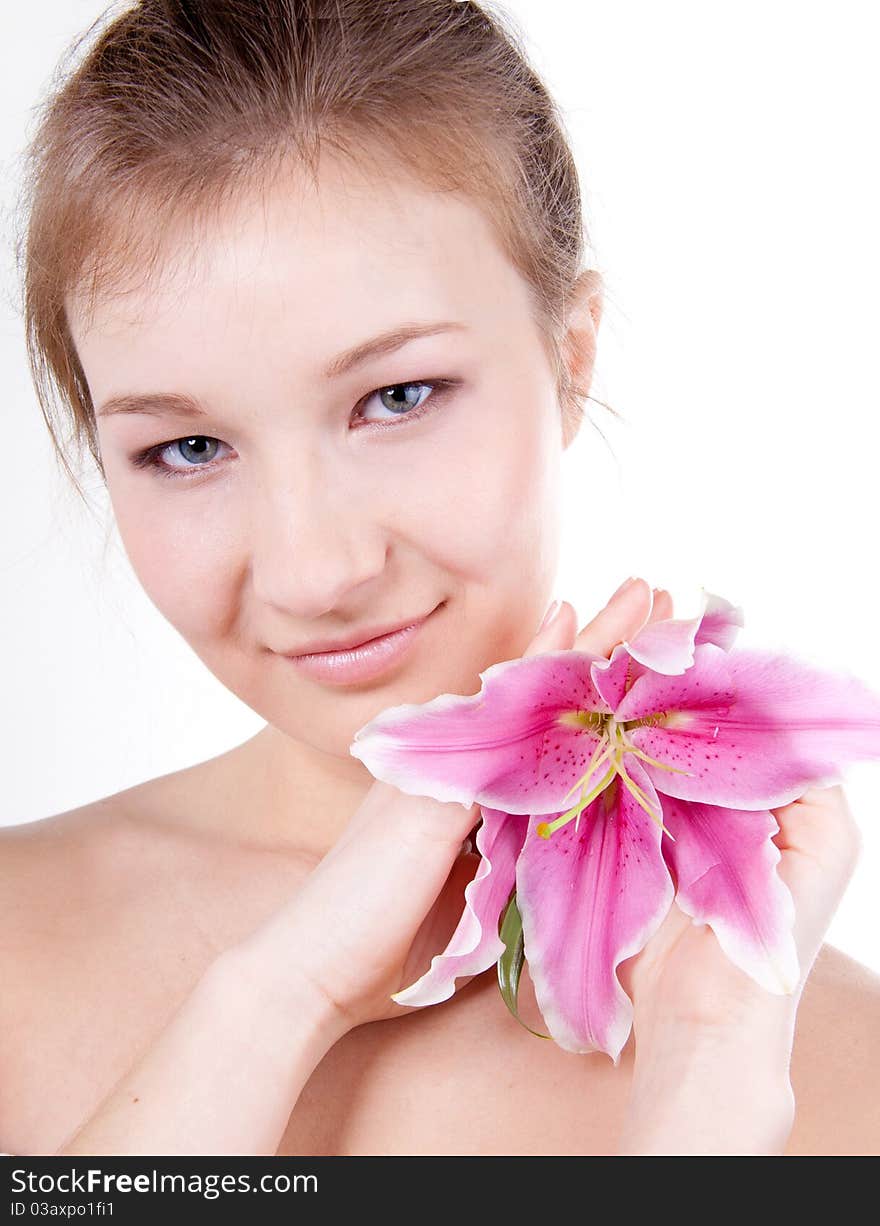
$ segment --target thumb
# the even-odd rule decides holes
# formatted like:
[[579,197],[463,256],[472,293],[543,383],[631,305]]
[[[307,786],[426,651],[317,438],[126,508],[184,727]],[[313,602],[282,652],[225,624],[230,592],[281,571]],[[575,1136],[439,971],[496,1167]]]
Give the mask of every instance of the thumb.
[[577,612],[569,602],[563,600],[550,606],[544,621],[523,654],[526,657],[546,652],[572,649],[577,633]]

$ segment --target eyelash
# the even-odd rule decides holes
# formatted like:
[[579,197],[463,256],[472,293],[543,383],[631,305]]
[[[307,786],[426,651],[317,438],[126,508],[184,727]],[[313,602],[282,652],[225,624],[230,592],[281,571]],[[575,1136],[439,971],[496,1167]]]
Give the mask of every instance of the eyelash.
[[[461,384],[461,380],[448,378],[420,379],[382,385],[366,395],[360,403],[364,403],[378,392],[396,387],[427,386],[433,388],[432,393],[415,408],[396,419],[366,423],[356,429],[398,429],[403,423],[419,419],[438,407],[438,403],[443,403],[450,393]],[[206,439],[219,442],[223,441],[210,436],[198,435],[187,435],[151,446],[131,456],[130,461],[136,469],[151,469],[159,476],[165,478],[190,480],[195,473],[212,471],[218,466],[213,463],[175,468],[161,460],[161,454],[175,443],[192,439]]]

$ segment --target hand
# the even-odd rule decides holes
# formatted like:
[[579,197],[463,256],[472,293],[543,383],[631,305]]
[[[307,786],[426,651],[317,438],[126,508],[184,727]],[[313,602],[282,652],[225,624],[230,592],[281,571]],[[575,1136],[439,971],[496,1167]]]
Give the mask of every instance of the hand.
[[783,1154],[794,1123],[796,1104],[789,1073],[797,1013],[803,989],[827,930],[857,862],[862,840],[841,785],[826,788],[810,787],[800,799],[773,811],[781,830],[772,839],[782,854],[776,870],[791,892],[795,906],[794,935],[801,974],[794,992],[786,996],[768,992],[727,959],[709,926],[696,924],[674,904],[658,930],[640,954],[620,964],[617,976],[633,1002],[634,1069],[619,1154]]
[[[633,1001],[642,1032],[650,1028],[650,1014],[662,1012],[663,1019],[715,1028],[740,1025],[749,1016],[770,1010],[782,1000],[788,1010],[797,1003],[828,926],[854,870],[861,848],[861,836],[841,785],[826,788],[810,787],[800,799],[772,811],[781,829],[773,840],[782,853],[777,871],[791,891],[795,905],[794,933],[802,976],[793,996],[779,997],[769,993],[727,959],[708,925],[697,925],[675,905],[641,953],[619,964],[620,982]],[[621,598],[614,600],[580,633],[570,636],[565,646],[608,656],[619,642],[632,637],[644,623],[673,616],[672,597],[663,589],[653,589],[653,600],[643,579]]]
[[[634,1004],[633,1035],[636,1051],[633,1088],[623,1152],[675,1152],[673,1134],[686,1153],[691,1136],[712,1144],[706,1113],[714,1093],[717,1113],[726,1099],[728,1111],[719,1143],[765,1152],[781,1152],[793,1123],[794,1103],[788,1076],[796,1013],[807,977],[860,855],[861,836],[841,785],[826,788],[810,787],[800,799],[772,811],[781,830],[772,839],[782,854],[776,870],[791,892],[795,908],[794,935],[802,975],[793,994],[785,996],[771,994],[728,960],[709,926],[696,924],[675,905],[641,952],[619,964],[617,977]],[[609,656],[617,643],[632,636],[644,622],[673,616],[669,592],[655,589],[652,604],[646,583],[641,582],[565,645]],[[654,1138],[662,1136],[666,1148],[653,1151]]]
[[[245,955],[243,967],[263,985],[277,981],[279,1002],[283,1010],[297,1009],[297,998],[306,992],[322,1017],[341,1034],[363,1023],[408,1016],[421,1012],[392,1002],[390,996],[417,980],[428,969],[432,956],[447,945],[462,913],[465,887],[477,870],[481,858],[462,844],[480,820],[479,807],[409,795],[381,780],[374,781],[333,848],[311,872],[290,902],[234,950]],[[573,633],[576,613],[565,601],[554,619],[535,635],[522,655],[562,649]],[[470,978],[459,977],[457,988],[463,987]]]
[[[776,870],[791,892],[795,907],[794,934],[801,974],[796,990],[790,996],[778,996],[765,990],[725,957],[710,927],[696,924],[674,905],[662,925],[640,953],[619,966],[620,983],[632,998],[636,1015],[633,1026],[645,1036],[658,1019],[718,1030],[739,1028],[745,1024],[770,1022],[780,1016],[792,1022],[803,988],[831,920],[857,864],[862,844],[860,831],[848,804],[843,786],[809,787],[799,799],[772,811],[781,830],[772,839],[782,855]],[[672,603],[668,593],[660,592],[649,619],[672,616]]]

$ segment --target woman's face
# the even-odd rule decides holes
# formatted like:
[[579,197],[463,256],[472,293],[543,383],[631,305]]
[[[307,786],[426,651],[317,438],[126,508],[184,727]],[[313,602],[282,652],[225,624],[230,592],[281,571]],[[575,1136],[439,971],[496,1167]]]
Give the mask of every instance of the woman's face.
[[[169,238],[153,285],[104,302],[86,325],[70,302],[70,323],[96,409],[99,441],[110,497],[127,556],[151,600],[222,683],[277,729],[322,751],[346,758],[354,732],[386,706],[478,691],[480,670],[523,653],[551,597],[557,562],[559,470],[563,441],[553,375],[530,310],[525,281],[503,255],[478,209],[456,195],[432,192],[397,174],[358,179],[326,165],[316,189],[292,175],[226,212],[205,234]],[[341,684],[313,678],[284,656],[324,639],[352,642],[374,627],[405,624],[431,613],[404,659],[371,681]],[[341,355],[403,325],[434,326],[438,331],[328,370]],[[100,412],[112,398],[185,396],[193,407],[172,413],[147,400],[137,411]],[[134,459],[150,447],[160,467],[140,466]]]

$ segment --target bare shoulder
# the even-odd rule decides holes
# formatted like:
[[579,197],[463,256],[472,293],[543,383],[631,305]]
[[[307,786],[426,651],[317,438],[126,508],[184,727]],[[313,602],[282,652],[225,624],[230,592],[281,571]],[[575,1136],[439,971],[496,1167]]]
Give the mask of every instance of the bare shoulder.
[[167,980],[169,963],[205,962],[254,927],[304,871],[300,858],[251,849],[212,834],[198,812],[211,807],[213,794],[205,786],[212,774],[199,764],[147,781],[44,819],[0,829],[0,980],[5,986],[0,1008],[11,1004],[18,984],[27,994],[51,979],[54,991],[68,986],[71,999],[78,1000],[83,976],[127,973],[131,967],[155,967]]
[[161,808],[156,804],[157,787],[171,777],[159,777],[42,819],[0,828],[0,872],[8,889],[2,896],[6,905],[24,905],[29,897],[48,894],[60,886],[68,902],[72,893],[90,894],[101,874],[115,871],[128,859],[133,868],[152,842],[158,846],[163,828],[161,821],[149,821],[150,816],[161,816]]
[[0,894],[0,913],[5,923],[40,905],[48,914],[69,904],[72,893],[87,892],[106,861],[121,850],[121,844],[134,837],[134,828],[126,819],[124,807],[115,803],[113,796],[52,816],[0,829],[0,875],[4,884]]
[[800,1004],[791,1065],[791,1079],[796,1101],[796,1117],[787,1152],[792,1155],[880,1155],[880,975],[827,943],[820,950],[806,984]]
[[0,829],[0,918],[13,923],[32,917],[36,908],[49,920],[53,913],[71,915],[107,906],[109,890],[120,905],[134,897],[139,883],[153,883],[169,862],[182,872],[190,859],[203,863],[208,854],[222,855],[223,843],[192,818],[201,807],[210,808],[215,799],[207,790],[213,760],[161,775],[63,812],[42,819]]
[[[213,864],[196,841],[173,831],[173,810],[159,806],[157,821],[150,820],[157,794],[149,782],[64,812],[0,830],[0,1103],[0,1145],[13,1154],[51,1152],[130,1065],[145,1038],[158,1030],[217,952],[217,936],[193,883],[214,880]],[[218,889],[228,886],[221,873]]]
[[291,891],[292,868],[272,857],[247,852],[187,822],[202,790],[187,781],[194,776],[176,772],[49,817],[0,830],[0,1144],[12,1154],[51,1152],[131,1064],[150,1036],[158,1033],[219,952],[252,929]]
[[141,874],[149,857],[149,844],[134,817],[131,798],[124,792],[46,818],[0,829],[0,975],[4,983],[6,1000],[25,981],[35,982],[41,968],[65,950],[70,951],[101,911],[106,915],[114,895],[123,896],[122,884],[139,865]]

